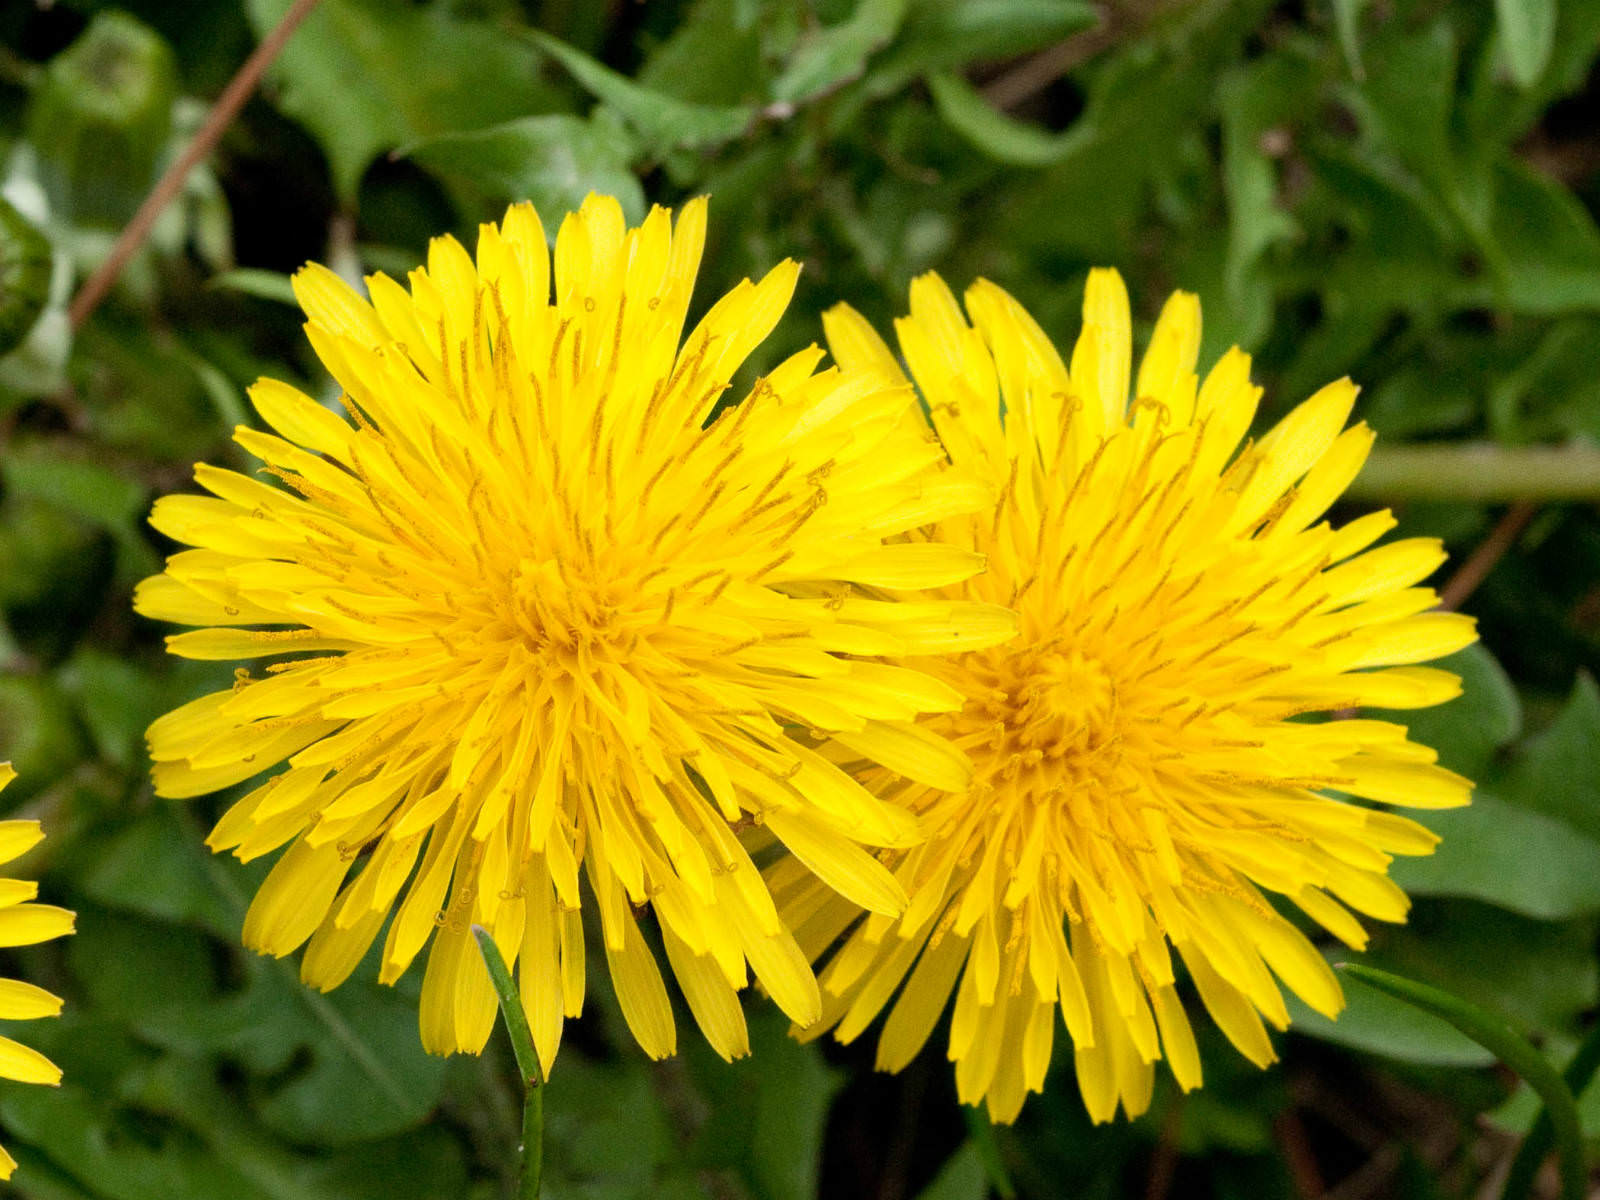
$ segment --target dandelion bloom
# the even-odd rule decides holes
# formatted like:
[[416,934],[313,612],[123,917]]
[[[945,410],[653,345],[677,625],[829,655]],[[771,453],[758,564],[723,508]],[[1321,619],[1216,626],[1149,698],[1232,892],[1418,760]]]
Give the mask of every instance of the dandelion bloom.
[[[1147,1108],[1156,1060],[1164,1057],[1185,1090],[1202,1082],[1194,1037],[1176,988],[1174,948],[1212,1018],[1246,1057],[1265,1066],[1275,1055],[1262,1021],[1282,1029],[1289,1019],[1280,983],[1330,1017],[1342,1007],[1341,991],[1321,953],[1265,896],[1273,893],[1351,947],[1365,943],[1355,912],[1397,922],[1408,900],[1385,874],[1393,854],[1428,854],[1437,839],[1413,820],[1326,793],[1427,808],[1466,804],[1471,787],[1389,720],[1298,720],[1360,706],[1406,709],[1440,703],[1460,690],[1454,675],[1418,664],[1466,646],[1475,636],[1468,617],[1435,612],[1436,593],[1416,585],[1443,561],[1438,541],[1414,538],[1371,549],[1395,521],[1383,511],[1335,527],[1321,518],[1360,469],[1373,438],[1365,426],[1345,427],[1357,390],[1347,379],[1323,388],[1257,442],[1244,442],[1259,400],[1246,355],[1233,349],[1201,380],[1195,375],[1201,326],[1197,299],[1179,292],[1164,307],[1130,393],[1131,339],[1127,293],[1114,271],[1089,276],[1082,332],[1067,366],[1029,314],[997,286],[980,281],[965,296],[971,325],[938,277],[918,279],[898,341],[953,462],[993,482],[1001,499],[987,514],[939,522],[929,535],[988,554],[987,573],[941,594],[1014,606],[1023,626],[1015,642],[916,665],[965,695],[966,707],[926,722],[972,756],[975,777],[967,794],[941,794],[864,768],[863,777],[924,821],[930,840],[893,860],[911,902],[903,916],[869,915],[817,887],[799,863],[776,866],[771,881],[782,911],[813,958],[844,937],[821,976],[826,1013],[811,1032],[856,1038],[900,989],[877,1044],[880,1069],[899,1070],[920,1050],[954,991],[949,1047],[961,1099],[1009,1122],[1047,1074],[1057,1004],[1072,1040],[1081,1092],[1096,1122]],[[899,377],[895,358],[859,316],[841,306],[825,318],[837,360]]]
[[[0,878],[0,948],[31,945],[73,933],[74,913],[55,906],[34,903],[39,887],[34,881]],[[24,1020],[60,1015],[62,1001],[40,987],[18,980],[0,979],[0,1020]],[[62,1072],[42,1054],[11,1039],[0,1036],[0,1078],[36,1084],[59,1085]],[[0,820],[0,863],[10,862],[38,845],[44,837],[38,820]],[[9,1179],[16,1166],[15,1160],[0,1147],[0,1179]],[[10,763],[0,763],[0,791],[17,776]]]
[[167,496],[153,510],[153,526],[186,545],[135,597],[142,614],[201,628],[167,639],[186,658],[278,660],[157,720],[149,734],[157,791],[176,798],[210,792],[286,764],[227,811],[209,844],[248,860],[288,845],[259,890],[244,925],[247,945],[278,956],[307,943],[302,977],[326,990],[349,976],[393,913],[381,951],[380,979],[394,982],[432,936],[419,1012],[423,1043],[433,1052],[478,1051],[493,1027],[495,1000],[470,927],[484,926],[520,970],[521,992],[545,1067],[585,992],[579,873],[598,908],[608,966],[629,1028],[653,1057],[675,1049],[671,1004],[633,907],[653,907],[671,968],[709,1041],[726,1057],[748,1049],[737,993],[751,971],[796,1022],[819,1015],[817,983],[736,833],[757,820],[831,884],[873,912],[898,912],[906,897],[869,848],[906,844],[915,830],[910,814],[873,796],[816,749],[815,730],[931,783],[963,787],[962,758],[913,719],[962,703],[950,686],[882,659],[994,643],[1016,629],[1008,610],[961,601],[900,602],[886,591],[952,584],[982,566],[976,551],[888,537],[992,502],[992,492],[950,469],[906,388],[820,365],[816,347],[781,362],[737,407],[718,407],[733,374],[781,318],[799,272],[792,261],[732,290],[681,338],[705,234],[705,202],[690,202],[675,225],[661,208],[630,231],[615,200],[594,197],[561,224],[552,266],[538,215],[525,204],[480,231],[475,260],[451,237],[436,239],[408,291],[384,275],[368,277],[369,302],[324,268],[309,265],[294,280],[312,345],[338,384],[348,421],[279,381],[258,382],[251,400],[279,436],[241,427],[235,437],[284,487],[202,464],[195,477],[213,496]]

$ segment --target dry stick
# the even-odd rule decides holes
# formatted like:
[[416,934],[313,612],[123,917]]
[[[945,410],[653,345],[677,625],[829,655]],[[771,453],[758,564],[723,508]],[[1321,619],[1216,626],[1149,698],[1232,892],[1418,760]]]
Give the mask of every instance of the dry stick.
[[1315,1200],[1326,1192],[1319,1165],[1312,1150],[1306,1130],[1298,1114],[1292,1107],[1282,1112],[1273,1122],[1274,1138],[1286,1163],[1296,1195],[1305,1200]]
[[1456,610],[1472,594],[1515,543],[1537,512],[1539,507],[1535,502],[1523,500],[1512,504],[1490,533],[1441,589],[1439,607],[1443,610]]
[[1182,1117],[1186,1094],[1181,1092],[1171,1102],[1162,1123],[1158,1143],[1152,1157],[1145,1192],[1145,1200],[1167,1200],[1175,1180],[1181,1154],[1179,1143],[1182,1129]]
[[1176,7],[1165,0],[1139,0],[1139,2],[1100,6],[1100,24],[1075,34],[1025,59],[982,86],[981,91],[992,106],[1004,112],[1027,101],[1079,65],[1115,45],[1130,33],[1149,23],[1165,9]]
[[164,172],[118,238],[108,256],[86,280],[71,301],[68,314],[73,330],[78,330],[101,303],[132,256],[139,249],[167,205],[179,194],[191,169],[214,149],[215,145],[299,25],[317,5],[320,0],[296,0],[279,24],[263,39],[228,84],[210,110],[197,134]]

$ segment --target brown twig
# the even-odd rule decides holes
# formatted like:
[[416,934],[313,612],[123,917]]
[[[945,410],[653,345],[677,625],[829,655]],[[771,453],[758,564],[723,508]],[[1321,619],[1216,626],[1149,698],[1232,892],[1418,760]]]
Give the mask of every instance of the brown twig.
[[1533,501],[1518,501],[1509,507],[1490,533],[1457,570],[1441,589],[1439,607],[1444,610],[1456,610],[1472,594],[1515,543],[1537,512],[1539,506]]
[[1311,1146],[1309,1138],[1297,1112],[1291,1107],[1281,1112],[1273,1123],[1273,1133],[1290,1175],[1295,1194],[1303,1200],[1317,1200],[1326,1190],[1321,1171]]
[[259,83],[261,76],[282,50],[295,30],[315,8],[320,0],[296,0],[287,13],[244,62],[208,112],[205,120],[191,141],[163,173],[118,238],[108,256],[84,282],[69,305],[69,318],[74,331],[80,328],[105,297],[126,265],[143,243],[166,206],[179,194],[191,169],[214,150],[215,145]]
[[1020,105],[1084,62],[1117,44],[1129,34],[1147,24],[1169,5],[1168,0],[1122,0],[1121,3],[1102,4],[1099,9],[1100,23],[1020,61],[982,86],[981,91],[992,106],[1003,111]]
[[1172,1100],[1162,1121],[1159,1139],[1152,1158],[1145,1193],[1145,1200],[1166,1200],[1174,1183],[1181,1154],[1180,1141],[1185,1096],[1181,1093]]

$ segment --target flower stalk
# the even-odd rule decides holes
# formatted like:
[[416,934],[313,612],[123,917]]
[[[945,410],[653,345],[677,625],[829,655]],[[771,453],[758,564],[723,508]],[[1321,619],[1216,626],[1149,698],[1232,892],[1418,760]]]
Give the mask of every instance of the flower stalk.
[[1557,1152],[1562,1200],[1583,1200],[1587,1187],[1581,1128],[1574,1097],[1567,1083],[1544,1056],[1499,1017],[1444,990],[1380,970],[1356,964],[1341,964],[1342,971],[1367,985],[1443,1019],[1496,1056],[1501,1063],[1521,1077],[1544,1100],[1544,1110]]
[[1577,501],[1600,499],[1600,449],[1584,445],[1510,447],[1481,441],[1443,444],[1419,444],[1376,448],[1346,493],[1350,499],[1386,501],[1414,500],[1481,503],[1513,502],[1518,500]]
[[519,1200],[535,1200],[540,1195],[543,1163],[543,1076],[521,1000],[504,959],[489,932],[480,926],[474,926],[472,930],[495,990],[512,1046],[524,1092],[520,1172],[516,1195]]

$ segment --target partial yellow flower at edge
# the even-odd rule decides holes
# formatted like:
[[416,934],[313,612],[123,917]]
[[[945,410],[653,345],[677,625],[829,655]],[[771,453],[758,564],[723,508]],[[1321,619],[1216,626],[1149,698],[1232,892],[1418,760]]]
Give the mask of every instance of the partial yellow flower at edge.
[[[0,947],[31,945],[73,933],[75,915],[68,910],[33,902],[39,888],[33,882],[0,877]],[[0,1079],[53,1086],[60,1084],[61,1071],[42,1054],[8,1038],[0,1037]],[[18,980],[0,979],[0,1020],[26,1020],[59,1015],[62,1001],[40,987]],[[44,837],[37,820],[0,820],[0,863],[9,862],[36,846]],[[17,1164],[10,1154],[0,1147],[0,1179],[9,1179]],[[0,763],[0,792],[17,776],[10,763]]]
[[738,405],[718,410],[733,374],[782,317],[799,270],[791,261],[723,296],[685,339],[683,329],[706,230],[703,199],[628,229],[616,200],[594,196],[561,224],[551,264],[541,220],[526,203],[480,231],[475,259],[452,238],[437,238],[409,287],[371,275],[365,299],[323,267],[309,266],[294,278],[312,345],[341,388],[347,420],[272,379],[252,388],[255,408],[281,437],[241,427],[235,437],[285,488],[205,465],[195,477],[212,495],[160,499],[151,524],[188,547],[136,593],[140,613],[201,628],[167,639],[175,655],[276,661],[159,719],[148,732],[158,792],[180,798],[225,788],[287,763],[225,814],[209,844],[249,860],[287,846],[250,906],[245,943],[275,956],[306,946],[302,976],[324,990],[347,978],[387,923],[380,978],[395,981],[431,938],[419,1020],[431,1052],[479,1051],[494,1024],[495,1000],[470,930],[483,925],[514,963],[542,1064],[551,1067],[564,1018],[580,1013],[586,982],[580,905],[597,903],[608,967],[629,1028],[652,1057],[673,1052],[676,1034],[663,977],[634,916],[636,905],[655,910],[670,966],[711,1045],[730,1058],[749,1048],[737,994],[752,972],[793,1019],[809,1023],[822,1011],[816,980],[736,834],[758,821],[840,892],[873,911],[899,912],[906,896],[872,849],[909,844],[916,826],[815,751],[816,735],[841,737],[870,759],[939,787],[965,786],[966,762],[914,719],[962,703],[948,686],[890,660],[994,643],[1015,633],[1015,616],[1001,606],[907,596],[972,575],[982,555],[897,535],[992,503],[992,490],[950,466],[906,387],[820,365],[814,346],[777,366]]
[[[1199,378],[1200,312],[1195,297],[1179,292],[1165,306],[1135,377],[1127,292],[1113,270],[1089,276],[1082,331],[1068,366],[1030,316],[1004,291],[982,280],[966,293],[966,314],[935,275],[913,283],[910,315],[897,323],[900,347],[953,461],[995,484],[1001,499],[987,513],[937,522],[927,536],[987,554],[988,572],[942,594],[1015,607],[1023,627],[1015,642],[911,664],[964,695],[965,707],[924,721],[972,758],[975,777],[966,795],[941,793],[856,765],[866,782],[923,820],[930,839],[889,859],[911,899],[904,915],[863,914],[789,860],[768,871],[781,914],[822,971],[825,1016],[802,1035],[855,1039],[893,999],[878,1042],[878,1067],[898,1071],[919,1052],[955,993],[948,1045],[960,1098],[1010,1122],[1049,1068],[1058,1007],[1071,1038],[1082,1095],[1095,1122],[1148,1107],[1156,1062],[1164,1057],[1184,1090],[1202,1082],[1195,1039],[1175,984],[1174,948],[1212,1018],[1240,1051],[1260,1066],[1275,1058],[1265,1025],[1288,1025],[1283,986],[1331,1018],[1344,1000],[1324,957],[1266,898],[1273,892],[1353,948],[1365,944],[1357,914],[1403,921],[1409,901],[1386,874],[1393,855],[1430,854],[1437,838],[1407,817],[1326,794],[1425,808],[1467,804],[1471,786],[1389,720],[1293,720],[1363,706],[1401,710],[1439,704],[1460,692],[1456,676],[1422,665],[1475,640],[1470,618],[1434,611],[1437,594],[1417,585],[1444,561],[1438,541],[1412,538],[1372,548],[1395,521],[1380,511],[1335,528],[1321,518],[1361,468],[1373,440],[1366,426],[1345,427],[1357,390],[1347,379],[1323,388],[1257,442],[1241,445],[1261,395],[1237,349]],[[824,318],[836,359],[891,381],[902,378],[893,354],[864,320],[842,305]]]

